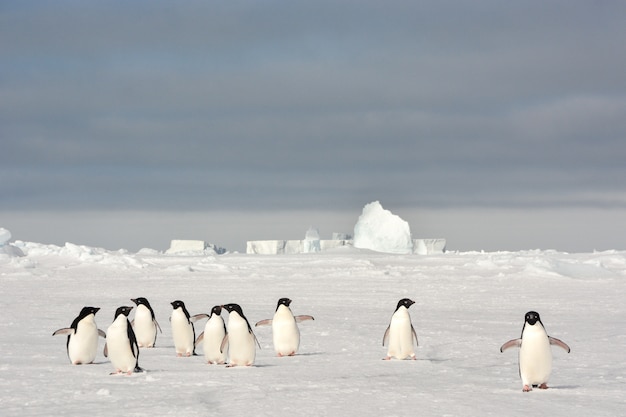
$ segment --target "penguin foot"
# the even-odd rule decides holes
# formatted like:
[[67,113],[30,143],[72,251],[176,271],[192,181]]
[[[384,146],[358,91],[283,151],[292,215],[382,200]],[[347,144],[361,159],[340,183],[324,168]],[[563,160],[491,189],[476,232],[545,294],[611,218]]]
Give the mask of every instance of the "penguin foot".
[[387,356],[382,359],[387,361],[390,360],[391,360],[391,356]]
[[542,383],[539,387],[541,389],[548,389],[548,387],[546,383]]
[[528,392],[532,391],[532,388],[528,385],[524,385],[523,388],[523,392]]

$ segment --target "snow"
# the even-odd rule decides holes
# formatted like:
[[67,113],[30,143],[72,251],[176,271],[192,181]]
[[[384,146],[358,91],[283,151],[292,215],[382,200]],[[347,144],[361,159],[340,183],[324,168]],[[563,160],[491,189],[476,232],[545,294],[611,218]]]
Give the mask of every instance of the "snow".
[[354,227],[354,247],[388,253],[405,254],[413,252],[413,242],[409,224],[398,216],[383,208],[379,201],[375,201],[364,206],[362,213]]
[[[136,253],[113,251],[67,243],[64,247],[17,241],[11,244],[23,252],[21,257],[0,254],[0,272],[3,318],[0,322],[0,408],[3,416],[223,415],[236,416],[504,416],[617,416],[626,413],[626,362],[623,357],[626,345],[626,251],[571,254],[547,250],[512,252],[453,252],[424,256],[380,253],[346,246],[316,253],[273,256],[237,254],[166,254],[147,248]],[[172,300],[183,299],[191,314],[208,313],[213,305],[238,302],[251,323],[272,316],[278,298],[291,297],[293,314],[312,314],[316,320],[300,323],[301,347],[296,357],[276,358],[269,326],[254,329],[263,349],[258,350],[255,366],[230,368],[205,364],[202,357],[176,358],[169,321]],[[140,295],[149,299],[163,330],[154,349],[142,349],[139,363],[147,372],[126,376],[111,376],[112,364],[102,354],[103,340],[95,365],[70,366],[65,349],[65,337],[51,336],[54,330],[68,326],[84,305],[101,307],[95,320],[105,330],[113,320],[115,309]],[[549,334],[571,345],[570,355],[555,347],[551,389],[523,393],[514,349],[499,353],[500,344],[519,336],[526,311],[538,310]],[[398,300],[405,297],[417,301],[409,310],[419,341],[416,361],[383,361],[382,337]],[[198,335],[205,323],[195,323]]]

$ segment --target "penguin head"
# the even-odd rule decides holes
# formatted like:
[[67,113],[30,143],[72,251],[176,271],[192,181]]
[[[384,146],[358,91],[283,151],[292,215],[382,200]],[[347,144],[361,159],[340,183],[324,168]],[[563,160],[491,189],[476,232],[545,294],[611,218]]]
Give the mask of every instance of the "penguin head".
[[280,298],[278,301],[276,310],[277,309],[282,305],[289,307],[292,301],[291,299],[287,298]]
[[99,307],[94,307],[86,306],[81,309],[81,311],[78,317],[80,319],[84,318],[91,314],[95,315],[100,309]]
[[534,311],[530,311],[525,314],[525,323],[526,323],[532,326],[536,324],[537,322],[541,323],[541,319],[540,318],[539,313],[538,313]]
[[152,309],[151,308],[150,304],[146,298],[142,297],[137,297],[139,298],[131,299],[137,306],[142,305],[146,306],[148,309]]
[[174,310],[178,310],[176,309],[181,308],[182,311],[189,321],[190,315],[183,302],[184,301],[178,300],[176,300],[170,303],[172,305],[173,309]]
[[240,305],[233,303],[229,303],[231,304],[226,304],[222,306],[222,307],[230,313],[234,312],[238,313],[241,317],[245,317],[241,308]]
[[71,325],[72,328],[76,329],[79,322],[93,314],[93,319],[95,319],[95,315],[100,309],[99,307],[94,307],[86,306],[81,309],[81,311],[78,316],[74,319]]
[[223,306],[217,305],[219,306],[214,306],[211,311],[211,316],[216,315],[221,315],[222,307]]
[[114,318],[116,318],[120,315],[128,316],[130,312],[133,308],[132,306],[122,306],[116,309],[115,316]]
[[413,300],[406,298],[400,299],[397,305],[396,310],[403,306],[408,309],[409,307],[415,303]]

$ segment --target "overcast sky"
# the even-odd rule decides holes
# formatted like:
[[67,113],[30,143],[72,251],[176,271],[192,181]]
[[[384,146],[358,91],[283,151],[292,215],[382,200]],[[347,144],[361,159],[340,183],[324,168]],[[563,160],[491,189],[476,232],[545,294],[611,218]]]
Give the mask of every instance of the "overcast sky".
[[[434,213],[517,213],[520,223],[542,230],[531,215],[536,210],[581,213],[573,225],[599,231],[594,248],[607,239],[626,249],[626,2],[620,1],[309,1],[0,1],[0,223],[17,237],[38,238],[26,214],[61,216],[89,211],[110,218],[114,213],[170,213],[160,219],[164,234],[173,235],[165,219],[180,213],[232,213],[220,225],[233,230],[249,220],[245,231],[260,239],[253,223],[268,222],[267,213],[290,213],[299,238],[303,236],[315,211],[331,222],[329,213],[350,213],[351,228],[365,204],[379,199],[385,208],[409,216],[414,230],[448,222]],[[487,220],[463,230],[442,228],[451,245],[490,226]],[[71,241],[67,223],[50,219],[44,239]],[[107,232],[87,224],[82,230],[94,237],[92,244],[125,246],[105,240]],[[511,250],[526,244],[494,226],[489,232],[510,240],[502,246]],[[137,221],[123,228],[137,238],[150,226]],[[227,232],[213,228],[206,240],[228,241]],[[435,216],[429,225],[420,224],[419,211]],[[295,238],[275,235],[264,238]]]

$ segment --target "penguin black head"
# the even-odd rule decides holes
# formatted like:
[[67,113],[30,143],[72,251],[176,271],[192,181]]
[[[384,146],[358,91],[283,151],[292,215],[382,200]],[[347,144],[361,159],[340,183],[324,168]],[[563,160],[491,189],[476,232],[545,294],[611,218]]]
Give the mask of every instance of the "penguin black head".
[[149,302],[146,298],[142,297],[139,297],[135,299],[131,299],[137,306],[142,305],[146,306],[148,309],[152,310],[152,309]]
[[534,311],[530,311],[525,314],[525,322],[529,324],[530,325],[534,325],[538,322],[541,323],[541,319],[540,318],[539,313],[538,313]]
[[81,309],[81,311],[78,316],[80,320],[81,319],[88,316],[88,315],[93,314],[95,315],[100,309],[99,307],[94,307],[86,306]]
[[237,312],[241,317],[245,317],[241,308],[240,305],[233,303],[229,303],[231,304],[226,304],[222,306],[222,307],[230,313],[233,312]]
[[406,298],[400,299],[397,305],[396,310],[403,306],[408,309],[409,307],[415,303],[413,300]]
[[223,306],[218,305],[213,307],[211,312],[211,316],[214,315],[221,315],[222,307]]
[[130,312],[133,308],[132,306],[122,306],[118,308],[117,308],[114,319],[118,317],[121,314],[125,316],[128,316]]
[[81,311],[78,316],[74,319],[71,325],[72,328],[76,329],[78,325],[79,322],[88,316],[92,314],[95,316],[95,314],[101,309],[98,307],[94,307],[86,306],[81,309]]
[[292,301],[291,299],[287,298],[280,298],[278,301],[277,305],[277,309],[282,305],[289,307]]
[[178,300],[176,300],[170,303],[172,306],[174,311],[175,309],[181,308],[184,314],[187,318],[188,320],[190,319],[190,315],[183,302],[184,301]]

